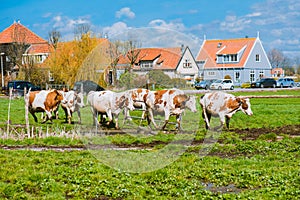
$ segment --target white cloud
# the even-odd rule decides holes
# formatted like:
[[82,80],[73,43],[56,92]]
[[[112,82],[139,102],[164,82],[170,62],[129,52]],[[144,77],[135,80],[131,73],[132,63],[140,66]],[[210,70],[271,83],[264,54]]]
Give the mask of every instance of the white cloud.
[[46,18],[51,17],[52,13],[50,12],[46,13],[41,17]]
[[125,8],[122,8],[118,11],[117,11],[115,15],[117,19],[118,18],[119,19],[123,17],[123,16],[128,18],[131,19],[135,18],[135,13],[131,11],[132,10],[128,7],[123,7]]
[[238,17],[233,15],[229,15],[228,17],[227,15],[225,21],[220,23],[220,29],[223,31],[234,32],[238,32],[243,30],[251,23],[251,19],[248,17]]
[[106,27],[103,28],[103,33],[108,35],[109,38],[113,37],[117,37],[123,33],[129,31],[127,30],[131,28],[129,27],[128,27],[126,23],[122,22],[116,22],[118,23],[114,23],[112,26]]
[[258,17],[262,15],[262,13],[260,12],[255,12],[253,13],[247,14],[246,17]]
[[88,16],[81,16],[74,19],[67,16],[60,15],[57,15],[53,16],[50,22],[46,23],[48,31],[54,28],[55,29],[60,32],[63,38],[61,39],[65,41],[74,39],[74,31],[78,25],[82,24],[86,24],[91,25],[90,17]]
[[148,25],[151,27],[159,28],[168,29],[184,32],[186,29],[185,25],[184,24],[180,22],[172,21],[168,23],[166,21],[159,19],[154,20],[150,21]]

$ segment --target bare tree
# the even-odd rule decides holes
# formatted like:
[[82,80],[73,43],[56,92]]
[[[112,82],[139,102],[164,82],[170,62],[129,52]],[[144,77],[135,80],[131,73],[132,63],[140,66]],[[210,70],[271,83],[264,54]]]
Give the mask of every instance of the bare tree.
[[127,69],[130,73],[132,69],[132,68],[136,62],[139,56],[140,52],[140,50],[138,49],[140,46],[140,44],[134,41],[130,40],[127,43],[126,48],[128,48],[127,55],[126,55],[129,61],[129,65],[130,64],[128,69]]
[[54,29],[55,30],[50,31],[48,35],[49,37],[49,42],[54,48],[56,51],[58,43],[61,38],[61,33],[58,31]]
[[86,23],[82,24],[78,24],[75,28],[74,32],[75,38],[80,40],[81,39],[83,35],[88,34],[90,32],[90,28],[91,28],[90,24]]
[[109,69],[111,73],[111,75],[109,72],[109,75],[111,79],[111,84],[113,85],[117,84],[116,83],[117,78],[116,67],[119,61],[120,57],[120,50],[121,42],[119,41],[117,41],[113,43],[109,43],[108,53],[110,61],[110,65]]
[[283,67],[283,66],[285,59],[285,58],[282,52],[276,49],[272,49],[268,54],[268,56],[270,63],[273,69],[274,68],[278,68]]

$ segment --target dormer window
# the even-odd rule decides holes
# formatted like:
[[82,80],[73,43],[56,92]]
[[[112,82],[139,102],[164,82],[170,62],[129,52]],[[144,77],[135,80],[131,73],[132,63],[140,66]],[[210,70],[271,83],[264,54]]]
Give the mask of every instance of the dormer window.
[[151,61],[142,61],[140,64],[141,68],[148,69],[153,67],[153,62]]
[[237,54],[225,54],[223,55],[217,55],[217,63],[227,63],[238,62],[238,58]]

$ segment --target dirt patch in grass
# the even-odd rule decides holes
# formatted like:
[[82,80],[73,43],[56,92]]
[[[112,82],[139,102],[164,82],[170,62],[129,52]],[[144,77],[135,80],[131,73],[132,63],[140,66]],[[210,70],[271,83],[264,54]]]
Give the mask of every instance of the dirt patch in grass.
[[236,133],[237,133],[241,135],[240,138],[242,138],[244,140],[254,140],[258,138],[260,136],[264,134],[274,133],[274,134],[278,135],[283,134],[291,136],[300,136],[300,125],[288,125],[286,126],[279,127],[273,128],[264,128],[266,127],[260,128],[255,128],[239,129],[235,129],[229,130]]

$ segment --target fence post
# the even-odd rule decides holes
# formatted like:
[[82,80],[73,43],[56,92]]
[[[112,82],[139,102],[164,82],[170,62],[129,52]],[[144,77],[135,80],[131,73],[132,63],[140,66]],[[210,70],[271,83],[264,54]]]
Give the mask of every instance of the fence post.
[[9,98],[8,111],[8,115],[7,124],[6,139],[8,137],[9,131],[9,127],[11,122],[10,119],[10,109],[11,105],[12,93],[12,89],[14,88],[10,87],[9,90]]
[[27,90],[25,86],[24,90],[24,94],[25,106],[25,119],[26,127],[28,138],[30,138],[30,129],[29,122],[28,113],[29,99],[29,95],[30,89],[27,95]]

